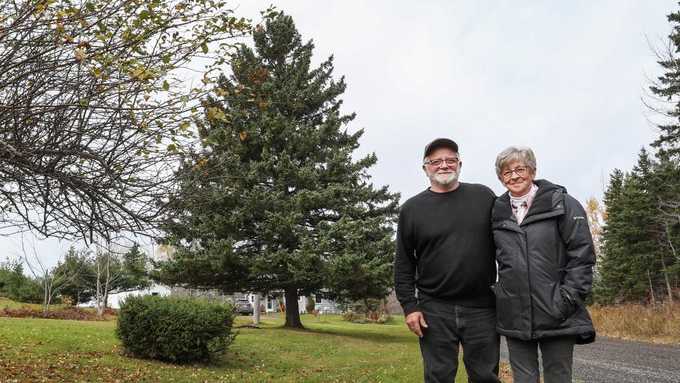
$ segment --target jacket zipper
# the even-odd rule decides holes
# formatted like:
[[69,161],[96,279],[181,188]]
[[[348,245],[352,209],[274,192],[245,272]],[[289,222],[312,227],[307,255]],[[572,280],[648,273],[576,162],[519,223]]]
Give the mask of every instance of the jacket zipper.
[[529,291],[529,299],[530,305],[529,309],[530,316],[529,325],[530,339],[536,339],[536,336],[533,330],[533,291],[530,274],[531,274],[530,259],[529,261],[528,246],[526,233],[523,229],[521,234],[523,242],[525,260],[527,267],[527,279]]

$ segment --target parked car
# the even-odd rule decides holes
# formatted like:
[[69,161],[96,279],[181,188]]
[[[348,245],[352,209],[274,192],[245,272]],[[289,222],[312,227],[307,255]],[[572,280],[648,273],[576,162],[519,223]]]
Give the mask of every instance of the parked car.
[[252,315],[253,313],[253,307],[249,301],[244,299],[240,299],[236,301],[234,306],[235,312],[241,315]]

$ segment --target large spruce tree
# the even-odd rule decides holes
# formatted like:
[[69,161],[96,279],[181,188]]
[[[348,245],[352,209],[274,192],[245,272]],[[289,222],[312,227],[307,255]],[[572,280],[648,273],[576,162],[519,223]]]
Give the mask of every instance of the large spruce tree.
[[215,89],[215,97],[205,102],[206,118],[200,129],[202,150],[185,163],[180,173],[181,189],[172,199],[166,229],[168,242],[178,249],[162,270],[165,281],[203,288],[216,288],[226,291],[284,292],[286,304],[286,327],[302,327],[298,310],[298,296],[316,292],[343,298],[384,297],[391,280],[392,240],[398,195],[371,185],[367,171],[377,161],[373,154],[358,159],[353,156],[363,131],[348,133],[347,125],[355,116],[341,114],[341,96],[345,89],[344,79],[334,80],[332,56],[315,68],[311,65],[313,42],[303,43],[291,17],[280,13],[270,13],[253,32],[254,49],[243,44],[231,61],[231,73],[222,77]]

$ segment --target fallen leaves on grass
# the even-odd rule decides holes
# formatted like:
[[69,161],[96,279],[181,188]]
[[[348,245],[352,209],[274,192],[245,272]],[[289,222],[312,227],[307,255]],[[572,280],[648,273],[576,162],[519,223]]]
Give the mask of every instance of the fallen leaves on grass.
[[44,312],[29,307],[13,308],[4,307],[0,312],[0,316],[18,318],[40,318],[49,319],[72,320],[108,320],[111,316],[115,316],[116,314],[115,310],[107,309],[102,317],[97,316],[95,312],[75,307],[70,307]]
[[114,367],[102,362],[105,353],[91,351],[93,352],[71,352],[63,353],[51,358],[45,358],[32,355],[26,355],[22,358],[9,358],[4,355],[0,354],[0,381],[5,382],[57,382],[94,381],[106,383],[123,382],[160,381],[153,376],[153,372],[146,368],[128,369]]

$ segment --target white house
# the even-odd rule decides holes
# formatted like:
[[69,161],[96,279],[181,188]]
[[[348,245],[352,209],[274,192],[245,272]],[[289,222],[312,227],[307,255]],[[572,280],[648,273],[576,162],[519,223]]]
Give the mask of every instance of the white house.
[[[336,302],[332,300],[323,298],[317,295],[315,298],[315,310],[324,314],[338,314],[342,312]],[[270,296],[266,296],[260,298],[260,304],[264,307],[264,311],[268,313],[273,312],[280,312],[280,303],[285,303],[285,297],[280,299]],[[308,297],[304,296],[300,296],[298,299],[298,309],[300,313],[307,313],[306,309]],[[250,303],[254,305],[255,298],[255,294],[250,293],[245,296]]]

